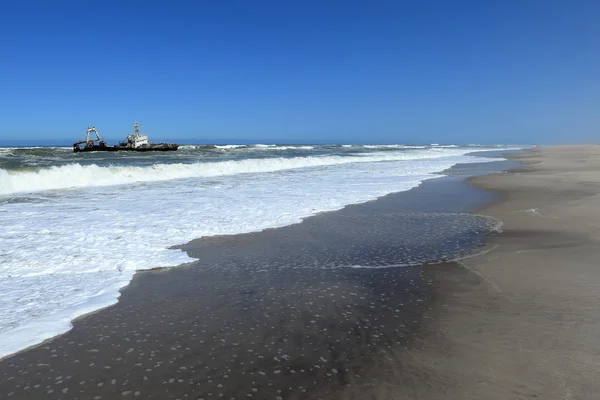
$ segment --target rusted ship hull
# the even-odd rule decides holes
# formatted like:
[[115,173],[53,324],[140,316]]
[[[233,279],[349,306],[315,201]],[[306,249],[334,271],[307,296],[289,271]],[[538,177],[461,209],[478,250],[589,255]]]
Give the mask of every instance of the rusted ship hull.
[[139,152],[162,151],[176,151],[180,145],[174,144],[153,144],[148,146],[136,147],[136,148],[125,146],[104,146],[100,145],[86,146],[79,147],[74,145],[74,152],[83,152],[106,151],[110,152],[121,151],[134,151]]

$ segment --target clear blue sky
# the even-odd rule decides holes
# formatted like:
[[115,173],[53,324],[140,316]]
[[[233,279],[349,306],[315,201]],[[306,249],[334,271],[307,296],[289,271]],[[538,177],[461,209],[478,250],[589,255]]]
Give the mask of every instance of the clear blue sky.
[[488,143],[545,143],[600,141],[600,1],[504,0],[344,1],[206,1],[6,0],[0,3],[0,140],[31,138],[79,139],[91,123],[108,139],[122,139],[135,119],[143,123],[145,132],[155,139],[242,140],[417,143],[422,142]]

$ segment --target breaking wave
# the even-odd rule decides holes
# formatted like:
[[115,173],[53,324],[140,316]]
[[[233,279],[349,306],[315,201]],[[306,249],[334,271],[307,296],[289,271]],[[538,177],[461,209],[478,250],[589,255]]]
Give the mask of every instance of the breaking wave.
[[462,155],[467,151],[439,152],[422,151],[409,154],[405,153],[349,156],[312,156],[306,157],[249,159],[214,162],[155,164],[151,166],[106,166],[73,164],[37,169],[8,170],[0,169],[0,195],[62,189],[118,185],[145,182],[164,181],[180,179],[225,176],[249,173],[266,173],[301,168],[329,166],[343,164],[373,162],[396,161]]
[[294,150],[312,150],[316,147],[309,145],[286,145],[264,144],[230,144],[226,145],[183,145],[178,148],[181,150],[218,150],[222,151],[237,150],[271,151]]

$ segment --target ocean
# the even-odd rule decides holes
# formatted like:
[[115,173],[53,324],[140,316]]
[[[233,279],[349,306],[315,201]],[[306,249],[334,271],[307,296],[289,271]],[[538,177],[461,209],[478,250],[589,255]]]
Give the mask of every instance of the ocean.
[[[414,146],[396,145],[185,145],[176,152],[154,153],[73,153],[71,147],[0,147],[0,358],[69,330],[73,319],[116,302],[121,288],[128,284],[137,270],[176,266],[193,261],[186,253],[174,247],[200,237],[238,234],[285,226],[301,222],[303,218],[322,212],[336,210],[350,204],[366,202],[391,193],[409,190],[426,180],[442,176],[438,173],[458,164],[500,160],[471,156],[474,151],[499,150],[507,147],[440,145]],[[330,265],[334,267],[361,267],[356,265]]]

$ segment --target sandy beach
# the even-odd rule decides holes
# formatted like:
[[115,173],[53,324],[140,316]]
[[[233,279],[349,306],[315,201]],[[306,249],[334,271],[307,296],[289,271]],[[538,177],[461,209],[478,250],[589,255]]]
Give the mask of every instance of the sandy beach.
[[428,325],[429,334],[409,352],[408,365],[422,371],[417,377],[423,380],[417,385],[414,373],[399,373],[414,391],[400,395],[407,385],[392,386],[379,398],[460,399],[595,399],[600,394],[600,308],[599,230],[600,182],[600,146],[537,147],[533,152],[512,156],[526,165],[509,173],[471,178],[471,183],[477,187],[500,192],[501,200],[477,212],[501,219],[504,223],[503,234],[490,237],[489,241],[494,250],[486,254],[435,270],[438,293],[436,309]]
[[[542,147],[533,151],[510,156],[524,165],[507,173],[494,173],[513,164],[481,164],[476,172],[457,165],[446,178],[426,182],[418,188],[306,219],[302,224],[250,234],[199,239],[181,247],[200,261],[179,268],[138,273],[115,306],[77,320],[71,332],[0,361],[0,398],[25,399],[109,399],[116,398],[193,399],[230,398],[291,399],[593,399],[600,390],[599,310],[600,272],[597,268],[600,189],[600,146]],[[450,262],[411,267],[373,268],[407,262],[429,262],[439,258],[461,258],[463,249],[478,249],[482,255]],[[490,221],[503,220],[503,233],[486,236]],[[464,176],[474,174],[479,175],[466,182]]]

